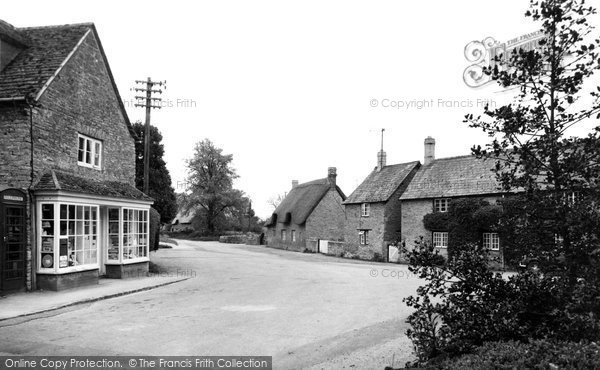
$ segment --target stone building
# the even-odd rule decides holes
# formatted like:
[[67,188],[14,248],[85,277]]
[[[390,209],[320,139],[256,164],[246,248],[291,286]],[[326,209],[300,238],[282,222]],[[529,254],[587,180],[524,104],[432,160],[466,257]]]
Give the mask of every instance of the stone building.
[[[435,140],[429,136],[424,142],[424,162],[400,198],[402,209],[401,226],[403,243],[409,248],[414,247],[416,241],[423,237],[424,241],[433,243],[443,255],[447,255],[448,239],[448,230],[427,230],[422,222],[425,215],[434,212],[447,212],[450,204],[454,199],[473,197],[479,198],[487,201],[491,204],[495,204],[498,198],[503,197],[504,193],[496,180],[496,175],[492,171],[495,166],[495,161],[479,159],[472,155],[435,159]],[[491,255],[501,257],[502,242],[496,233],[491,230],[483,230],[481,234],[481,242],[491,250]]]
[[400,198],[420,166],[419,161],[392,165],[386,165],[386,154],[383,150],[378,155],[378,162],[376,167],[349,197],[344,202],[346,218],[344,232],[345,250],[364,259],[371,259],[378,256],[383,259],[389,259],[388,246],[397,244],[401,236],[401,220],[402,210]]
[[339,241],[343,240],[344,221],[345,217],[342,202],[347,198],[336,183],[337,172],[335,167],[329,167],[327,178],[300,184],[296,181],[292,181],[292,188],[273,213],[267,228],[266,238],[269,246],[286,249],[300,251],[307,249],[314,251],[319,250],[327,254],[329,242]]
[[56,290],[97,282],[99,276],[120,277],[147,273],[149,260],[149,211],[152,200],[134,187],[135,161],[135,136],[125,110],[94,24],[79,24],[42,27],[16,28],[0,20],[0,191],[0,289],[6,291],[38,288]]

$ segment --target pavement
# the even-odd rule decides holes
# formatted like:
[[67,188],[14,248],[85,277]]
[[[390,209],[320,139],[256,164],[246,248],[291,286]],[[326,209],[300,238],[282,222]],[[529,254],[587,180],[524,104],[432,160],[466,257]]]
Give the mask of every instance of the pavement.
[[190,277],[182,276],[174,276],[167,274],[149,274],[151,276],[127,279],[100,279],[98,284],[70,289],[58,292],[39,290],[28,292],[17,293],[0,296],[0,326],[2,321],[43,313],[68,307],[79,304],[87,303],[134,293],[151,289],[185,280]]
[[[388,365],[400,367],[413,358],[412,346],[405,334],[408,325],[405,321],[411,311],[401,300],[414,292],[422,282],[402,265],[349,260],[316,254],[297,253],[258,246],[249,246],[211,242],[179,241],[179,245],[171,249],[163,249],[151,254],[151,259],[167,276],[176,275],[187,279],[176,283],[102,300],[93,300],[15,319],[0,322],[0,355],[156,355],[210,355],[219,356],[232,355],[273,356],[274,369],[382,369]],[[77,292],[41,292],[45,297],[70,294],[80,301],[90,288],[81,288]],[[0,301],[1,315],[8,316],[4,301]]]

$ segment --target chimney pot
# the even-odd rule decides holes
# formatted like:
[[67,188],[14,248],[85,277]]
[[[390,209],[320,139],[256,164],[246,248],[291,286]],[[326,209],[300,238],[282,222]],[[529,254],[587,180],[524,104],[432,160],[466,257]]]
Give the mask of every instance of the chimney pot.
[[328,179],[331,188],[335,188],[336,187],[336,183],[337,171],[336,167],[329,167],[328,170]]
[[431,163],[435,158],[435,139],[430,136],[428,136],[424,141],[424,165],[427,165]]
[[386,161],[387,155],[385,151],[382,150],[378,152],[377,159],[377,171],[381,171],[386,165]]
[[298,186],[299,183],[298,180],[292,180],[292,189],[293,189]]

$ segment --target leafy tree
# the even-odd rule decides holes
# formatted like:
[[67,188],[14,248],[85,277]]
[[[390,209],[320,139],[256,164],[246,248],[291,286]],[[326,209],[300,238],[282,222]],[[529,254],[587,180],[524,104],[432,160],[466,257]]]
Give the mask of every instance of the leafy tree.
[[600,86],[590,93],[589,101],[582,101],[583,108],[576,108],[575,103],[582,98],[584,83],[600,66],[600,39],[591,38],[592,28],[587,18],[596,12],[594,8],[585,5],[584,1],[568,0],[532,1],[526,16],[540,23],[545,36],[537,48],[530,50],[517,49],[510,54],[497,56],[493,64],[485,70],[501,87],[518,90],[518,94],[512,103],[495,109],[485,108],[483,116],[467,115],[466,120],[473,127],[480,128],[494,139],[485,148],[473,147],[473,153],[480,157],[496,160],[496,174],[505,191],[525,192],[508,223],[523,237],[514,239],[510,245],[515,255],[545,255],[545,269],[561,269],[568,275],[571,291],[585,266],[581,264],[600,247],[597,232],[600,228],[598,208],[591,206],[599,201],[600,157],[600,125],[585,137],[568,137],[567,129],[600,116]]
[[242,191],[233,188],[233,180],[238,177],[231,163],[234,157],[230,154],[223,154],[222,149],[218,148],[209,140],[205,139],[195,145],[193,157],[187,161],[188,173],[187,183],[190,193],[183,196],[183,205],[185,210],[195,212],[195,223],[210,235],[214,235],[219,231],[229,228],[231,219],[248,203]]
[[[149,196],[153,198],[155,202],[153,206],[160,214],[160,221],[163,223],[170,223],[177,214],[177,202],[174,189],[171,184],[171,178],[165,162],[163,158],[164,154],[164,145],[161,143],[163,138],[159,130],[154,126],[150,126],[150,151]],[[135,146],[136,152],[136,177],[135,182],[138,189],[143,190],[144,172],[144,136],[145,130],[144,125],[140,122],[135,122],[133,126],[134,131],[141,140],[136,142]]]
[[273,210],[275,210],[287,195],[288,194],[284,192],[283,194],[277,194],[271,197],[267,200],[267,203],[273,207]]
[[[503,87],[518,91],[513,102],[497,109],[486,108],[481,116],[466,115],[470,127],[480,128],[491,137],[491,143],[484,148],[474,146],[473,153],[482,158],[495,161],[498,180],[509,196],[499,202],[501,208],[472,207],[465,203],[462,220],[449,218],[445,222],[455,231],[460,224],[476,227],[478,218],[499,221],[497,227],[503,238],[503,250],[514,262],[527,255],[542,259],[541,271],[524,271],[507,277],[491,271],[487,251],[464,238],[446,260],[430,245],[423,243],[409,253],[410,270],[427,282],[417,290],[417,295],[409,297],[404,302],[417,310],[408,318],[411,328],[407,333],[413,342],[420,362],[431,362],[432,358],[468,352],[488,341],[545,339],[575,341],[600,339],[600,261],[599,257],[600,206],[600,127],[596,127],[585,137],[569,137],[567,130],[575,125],[600,117],[600,86],[594,89],[582,109],[575,104],[582,96],[585,81],[600,67],[599,53],[600,39],[590,39],[592,29],[587,18],[596,11],[577,0],[533,0],[526,16],[540,23],[545,37],[534,50],[515,50],[509,55],[501,55],[484,71]],[[428,217],[428,223],[444,223],[443,219]]]

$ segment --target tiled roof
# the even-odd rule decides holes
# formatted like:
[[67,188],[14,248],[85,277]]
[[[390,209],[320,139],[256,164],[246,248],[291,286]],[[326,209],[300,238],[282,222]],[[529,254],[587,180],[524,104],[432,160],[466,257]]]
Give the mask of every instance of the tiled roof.
[[0,98],[22,98],[29,94],[36,94],[59,68],[87,31],[91,29],[92,24],[78,24],[72,25],[26,28],[17,28],[13,34],[17,33],[22,39],[26,39],[28,44],[5,69],[0,72]]
[[24,99],[29,95],[36,95],[42,92],[45,84],[49,82],[51,77],[58,71],[88,31],[93,33],[104,61],[120,108],[131,136],[137,141],[137,137],[133,129],[122,101],[101,43],[93,23],[70,24],[66,25],[20,28],[15,28],[9,24],[0,20],[0,34],[11,39],[20,38],[15,42],[23,44],[20,52],[0,73],[0,100]]
[[479,159],[471,155],[465,156],[444,158],[433,160],[430,164],[422,166],[408,186],[405,192],[401,195],[400,199],[415,199],[449,197],[480,195],[502,193],[499,183],[496,180],[496,174],[492,171],[495,166],[496,161],[492,159],[489,160]]
[[385,202],[389,199],[415,168],[419,166],[419,161],[406,163],[393,165],[383,167],[380,171],[374,170],[358,187],[343,204],[363,203]]
[[128,184],[115,181],[102,181],[100,182],[53,170],[44,174],[33,188],[34,191],[49,190],[57,190],[105,197],[137,200],[152,201],[152,199],[136,188]]
[[[277,222],[288,222],[299,225],[304,224],[314,209],[329,190],[330,184],[327,178],[300,184],[294,187],[278,206],[274,212],[269,225],[274,224],[275,218]],[[335,186],[342,199],[345,199],[345,196],[339,187]],[[287,214],[291,215],[289,219],[288,218]]]

